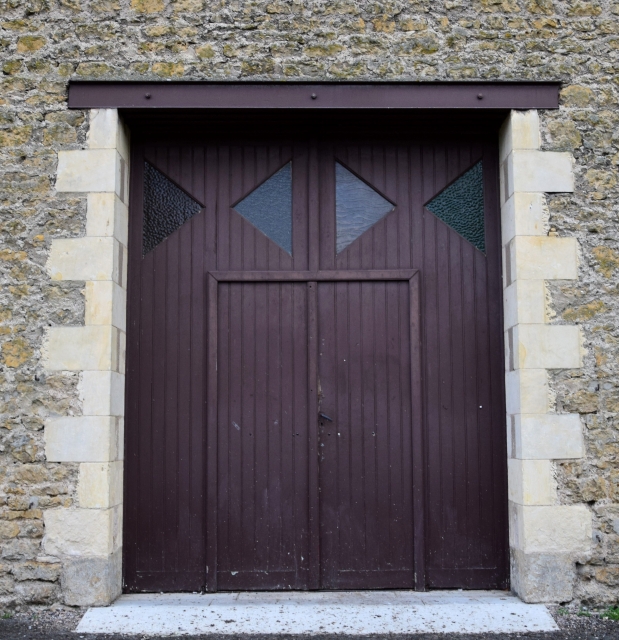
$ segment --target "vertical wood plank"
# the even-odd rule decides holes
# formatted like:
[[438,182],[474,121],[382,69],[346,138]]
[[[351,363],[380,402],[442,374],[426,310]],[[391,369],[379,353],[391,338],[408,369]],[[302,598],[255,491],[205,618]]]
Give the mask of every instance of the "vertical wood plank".
[[208,275],[206,279],[208,308],[207,313],[207,415],[206,462],[207,469],[206,480],[206,587],[207,591],[213,592],[217,590],[217,544],[218,540],[217,523],[218,505],[217,500],[218,478],[217,460],[218,456],[217,439],[218,430],[217,419],[218,378],[217,369],[218,313],[217,306],[218,284],[213,276]]
[[409,315],[411,362],[411,411],[412,433],[412,453],[413,459],[412,474],[413,478],[414,582],[414,588],[418,591],[425,591],[426,587],[425,564],[425,551],[427,494],[425,488],[425,482],[427,459],[423,405],[422,340],[421,323],[420,272],[418,271],[410,280],[409,289],[409,300],[410,310]]
[[307,357],[308,367],[309,396],[308,409],[308,437],[309,445],[308,449],[309,505],[309,589],[316,589],[320,588],[320,550],[319,467],[318,462],[320,453],[318,435],[318,407],[319,401],[317,384],[318,380],[317,360],[318,352],[317,282],[307,282],[308,306],[308,353]]

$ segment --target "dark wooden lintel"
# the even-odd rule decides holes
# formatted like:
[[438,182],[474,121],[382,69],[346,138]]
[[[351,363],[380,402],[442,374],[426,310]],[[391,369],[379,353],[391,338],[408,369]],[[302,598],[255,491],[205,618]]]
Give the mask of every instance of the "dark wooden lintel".
[[132,109],[306,109],[314,110],[333,109],[463,109],[467,110],[504,109],[558,109],[560,82],[409,82],[369,83],[335,82],[313,83],[289,82],[172,82],[72,81],[69,86],[69,108],[76,109],[105,108]]

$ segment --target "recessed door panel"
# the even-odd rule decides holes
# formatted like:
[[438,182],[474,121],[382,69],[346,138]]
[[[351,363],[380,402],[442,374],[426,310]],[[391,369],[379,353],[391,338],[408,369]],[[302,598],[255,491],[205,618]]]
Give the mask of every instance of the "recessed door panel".
[[413,483],[410,312],[408,281],[378,282],[320,283],[318,287],[318,337],[319,415],[321,586],[325,588],[411,588],[413,584]]
[[308,359],[307,284],[287,282],[265,283],[220,282],[217,294],[217,473],[210,481],[217,484],[217,585],[219,589],[307,589],[309,559],[308,554]]

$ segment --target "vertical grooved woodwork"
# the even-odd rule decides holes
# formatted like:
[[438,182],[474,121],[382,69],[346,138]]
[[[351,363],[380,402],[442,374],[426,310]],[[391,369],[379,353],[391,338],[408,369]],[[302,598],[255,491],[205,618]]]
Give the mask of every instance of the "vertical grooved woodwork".
[[[497,142],[492,136],[402,136],[370,141],[335,136],[299,136],[254,142],[235,137],[146,140],[133,144],[131,200],[126,435],[124,589],[130,591],[427,588],[508,588],[507,509]],[[146,161],[204,207],[142,257],[143,166]],[[481,160],[483,171],[485,254],[424,206]],[[292,168],[291,253],[249,222],[264,219],[233,209],[285,166]],[[337,251],[336,191],[337,161],[389,205],[360,217],[362,230]]]

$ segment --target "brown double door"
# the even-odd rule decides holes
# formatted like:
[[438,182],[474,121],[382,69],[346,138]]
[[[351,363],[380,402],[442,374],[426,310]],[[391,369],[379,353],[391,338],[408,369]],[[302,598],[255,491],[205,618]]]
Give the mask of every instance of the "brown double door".
[[[501,588],[507,585],[501,309],[495,146],[493,140],[404,140],[379,142],[298,140],[270,143],[206,138],[199,142],[136,142],[132,162],[125,502],[125,589],[129,591],[410,588]],[[459,227],[452,210],[464,196],[474,198],[482,180],[482,233]]]

